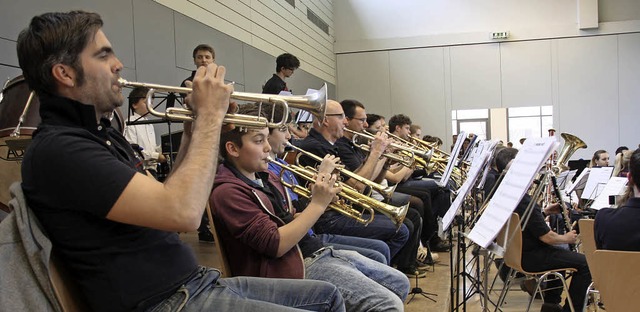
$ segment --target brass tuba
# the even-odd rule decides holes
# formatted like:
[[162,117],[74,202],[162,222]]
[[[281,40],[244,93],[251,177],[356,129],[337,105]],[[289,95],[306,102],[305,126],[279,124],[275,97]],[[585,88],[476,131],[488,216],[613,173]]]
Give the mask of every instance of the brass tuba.
[[571,156],[579,149],[584,148],[588,148],[585,142],[576,136],[568,133],[560,133],[565,142],[556,160],[556,165],[552,167],[552,170],[555,175],[557,175],[562,172],[568,170],[569,168],[567,164]]

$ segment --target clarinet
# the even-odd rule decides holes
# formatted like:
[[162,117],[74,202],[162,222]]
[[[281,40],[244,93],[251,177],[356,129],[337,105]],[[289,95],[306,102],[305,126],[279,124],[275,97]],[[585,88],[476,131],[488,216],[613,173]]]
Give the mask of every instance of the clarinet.
[[[568,233],[572,231],[572,226],[570,216],[570,208],[566,206],[562,199],[560,191],[557,185],[557,181],[555,175],[551,174],[551,178],[552,186],[555,196],[559,202],[561,207],[562,218],[564,219],[565,229],[565,233]],[[578,243],[577,241],[576,244],[569,244],[569,246],[572,251],[576,251],[576,246]]]

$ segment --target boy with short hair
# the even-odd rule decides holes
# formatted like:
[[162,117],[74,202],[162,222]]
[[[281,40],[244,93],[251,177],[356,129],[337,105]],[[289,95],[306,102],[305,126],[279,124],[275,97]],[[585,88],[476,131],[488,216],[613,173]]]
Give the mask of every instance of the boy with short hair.
[[[408,279],[400,272],[383,264],[367,258],[353,251],[337,250],[326,246],[318,239],[310,235],[308,231],[340,190],[336,185],[336,175],[332,173],[335,167],[336,158],[327,156],[320,167],[312,191],[311,201],[304,211],[296,215],[288,195],[277,176],[267,171],[270,148],[268,140],[269,131],[266,127],[245,132],[235,129],[224,134],[221,139],[221,152],[224,162],[219,167],[210,201],[217,230],[228,257],[232,274],[265,277],[325,280],[335,284],[343,295],[347,309],[351,311],[401,311],[409,288]],[[238,113],[244,113],[242,108]]]

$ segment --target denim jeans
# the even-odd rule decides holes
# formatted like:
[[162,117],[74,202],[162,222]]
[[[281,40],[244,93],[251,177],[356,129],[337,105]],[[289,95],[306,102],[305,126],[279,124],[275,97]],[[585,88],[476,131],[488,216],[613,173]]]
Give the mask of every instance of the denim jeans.
[[404,306],[403,302],[407,297],[409,289],[409,282],[406,276],[397,270],[388,266],[365,257],[354,251],[342,250],[336,250],[329,247],[320,250],[310,257],[305,258],[306,278],[327,281],[337,286],[344,299],[347,311],[403,311]]
[[318,234],[317,237],[327,246],[332,246],[337,250],[353,250],[368,258],[381,263],[389,265],[390,263],[390,254],[389,247],[383,242],[379,240],[359,237],[339,235],[329,234]]
[[220,272],[214,269],[201,267],[195,276],[182,286],[170,297],[148,310],[149,312],[190,311],[300,311],[304,310],[313,311],[345,311],[344,302],[338,290],[335,286],[325,282],[312,280],[272,279],[249,277],[220,278]]
[[[400,229],[396,230],[397,228],[387,216],[376,213],[373,221],[365,227],[364,225],[349,217],[343,215],[335,211],[327,211],[320,217],[314,226],[314,232],[318,234],[335,234],[367,238],[380,240],[384,242],[388,245],[390,252],[390,256],[392,259],[405,244],[409,238],[409,231],[405,225],[401,225]],[[368,217],[368,213],[365,213],[363,217]]]

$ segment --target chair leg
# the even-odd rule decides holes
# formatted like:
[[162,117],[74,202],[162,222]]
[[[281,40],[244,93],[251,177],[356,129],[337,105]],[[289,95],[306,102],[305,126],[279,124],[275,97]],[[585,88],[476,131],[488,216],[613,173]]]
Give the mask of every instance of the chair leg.
[[527,312],[530,310],[532,304],[535,299],[537,293],[541,293],[542,296],[542,291],[540,285],[542,281],[543,281],[547,274],[545,274],[540,277],[536,277],[537,281],[536,282],[536,287],[534,292],[529,301],[527,308]]
[[503,304],[507,294],[509,290],[510,285],[512,281],[515,277],[517,273],[517,271],[512,268],[511,267],[506,281],[504,282],[503,287],[498,300],[495,311],[496,312],[501,309],[502,304]]
[[[591,282],[586,291],[585,298],[583,303],[583,307],[582,310],[585,311],[587,307],[589,298],[591,294],[593,289],[594,289],[594,284],[595,283]],[[595,304],[595,301],[594,302]]]
[[569,294],[569,288],[564,277],[564,275],[558,272],[549,272],[551,273],[558,277],[562,281],[564,290],[567,292],[567,299],[571,312],[575,312],[575,311],[572,300]]

